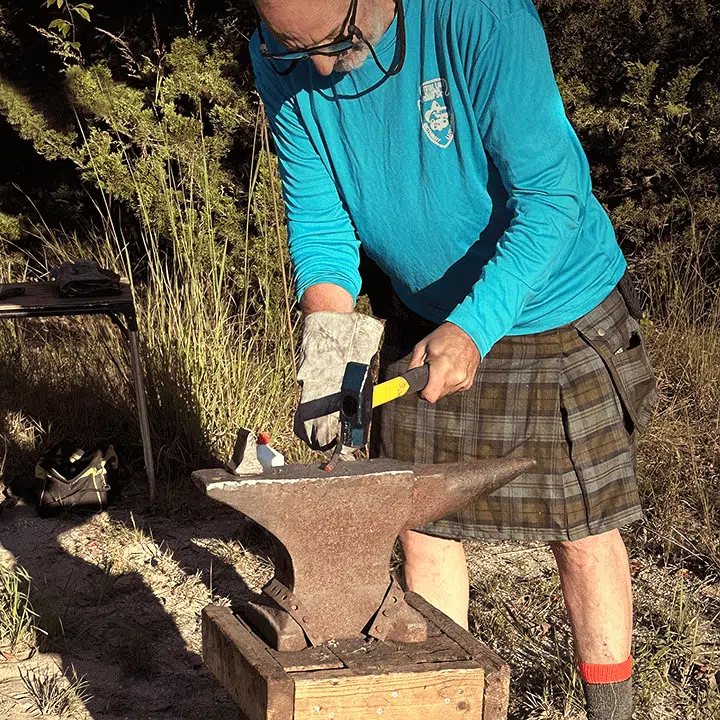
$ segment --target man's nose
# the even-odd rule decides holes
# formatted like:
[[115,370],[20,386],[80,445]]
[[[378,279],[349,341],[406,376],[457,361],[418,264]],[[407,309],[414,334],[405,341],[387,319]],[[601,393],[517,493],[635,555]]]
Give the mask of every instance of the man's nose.
[[310,59],[319,75],[326,76],[330,75],[333,71],[338,58],[334,56],[314,55]]

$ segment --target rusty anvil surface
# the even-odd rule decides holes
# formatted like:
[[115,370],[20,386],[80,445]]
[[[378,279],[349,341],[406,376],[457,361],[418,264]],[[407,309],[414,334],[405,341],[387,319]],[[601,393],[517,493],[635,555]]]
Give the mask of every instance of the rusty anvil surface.
[[246,607],[246,618],[269,645],[280,651],[296,651],[311,645],[368,634],[383,639],[411,642],[425,640],[427,630],[421,616],[404,603],[402,590],[390,579],[389,566],[395,540],[402,531],[420,527],[470,503],[475,498],[489,494],[531,468],[535,461],[521,458],[415,466],[391,460],[372,460],[340,463],[330,475],[317,466],[293,465],[267,470],[261,475],[237,476],[220,469],[193,472],[193,481],[210,497],[232,507],[267,529],[275,537],[275,577],[263,590],[263,599]]

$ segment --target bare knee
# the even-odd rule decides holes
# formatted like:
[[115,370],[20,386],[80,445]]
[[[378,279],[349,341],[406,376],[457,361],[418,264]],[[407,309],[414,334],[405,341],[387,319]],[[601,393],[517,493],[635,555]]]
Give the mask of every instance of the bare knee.
[[617,558],[626,560],[627,556],[625,546],[619,531],[615,529],[605,533],[590,536],[574,541],[552,542],[550,546],[560,569],[581,566],[586,567],[591,565],[608,563]]
[[444,564],[449,560],[460,558],[464,559],[464,550],[461,542],[456,540],[441,538],[413,531],[406,531],[401,534],[400,538],[405,556],[407,562],[419,561],[429,564]]

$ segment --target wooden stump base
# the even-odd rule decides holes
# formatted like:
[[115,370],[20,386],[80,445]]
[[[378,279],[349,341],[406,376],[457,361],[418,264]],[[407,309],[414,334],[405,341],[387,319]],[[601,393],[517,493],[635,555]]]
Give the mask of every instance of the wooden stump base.
[[406,601],[429,620],[429,637],[425,643],[394,643],[368,639],[334,641],[296,653],[280,653],[268,647],[250,628],[227,607],[209,605],[202,611],[203,661],[239,705],[239,720],[379,720],[446,720],[457,717],[467,720],[504,720],[507,715],[509,692],[509,667],[493,652],[417,594],[407,593]]

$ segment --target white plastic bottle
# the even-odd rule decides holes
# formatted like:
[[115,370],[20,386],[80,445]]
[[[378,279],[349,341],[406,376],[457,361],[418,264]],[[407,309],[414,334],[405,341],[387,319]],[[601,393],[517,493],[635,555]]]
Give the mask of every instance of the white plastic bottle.
[[284,456],[268,444],[269,440],[269,436],[265,433],[260,433],[258,437],[257,450],[257,457],[263,468],[266,469],[273,467],[280,467],[284,466]]

